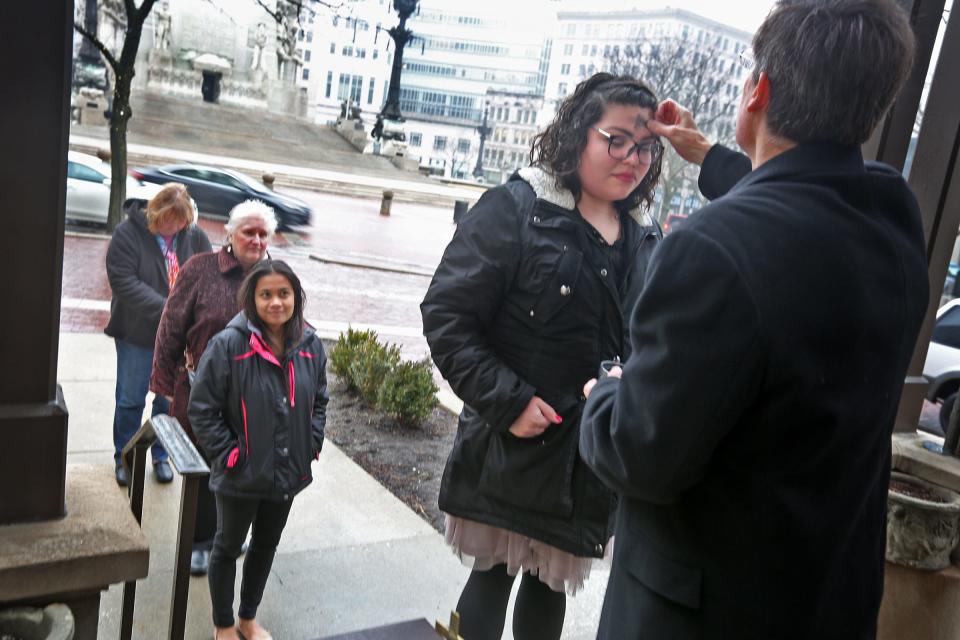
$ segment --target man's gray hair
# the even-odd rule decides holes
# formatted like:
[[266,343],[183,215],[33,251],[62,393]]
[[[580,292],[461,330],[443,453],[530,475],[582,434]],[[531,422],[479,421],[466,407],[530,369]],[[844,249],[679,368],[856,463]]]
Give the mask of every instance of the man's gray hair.
[[755,63],[753,79],[757,80],[761,72],[767,73],[771,87],[767,121],[772,133],[798,143],[813,141],[830,141],[852,146],[864,143],[887,111],[911,71],[914,55],[915,43],[908,16],[894,0],[780,0],[753,37]]
[[230,212],[228,221],[225,225],[225,229],[229,238],[240,225],[248,221],[255,220],[261,222],[272,237],[277,227],[277,219],[274,210],[261,200],[251,199],[240,203],[234,207]]

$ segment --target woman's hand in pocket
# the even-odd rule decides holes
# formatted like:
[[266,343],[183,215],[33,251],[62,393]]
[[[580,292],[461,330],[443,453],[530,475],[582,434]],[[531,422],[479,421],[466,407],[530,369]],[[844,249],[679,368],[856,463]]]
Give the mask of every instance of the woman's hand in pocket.
[[531,438],[541,435],[549,426],[562,423],[562,417],[556,414],[555,410],[546,402],[538,396],[533,396],[524,410],[509,428],[510,433],[521,438]]

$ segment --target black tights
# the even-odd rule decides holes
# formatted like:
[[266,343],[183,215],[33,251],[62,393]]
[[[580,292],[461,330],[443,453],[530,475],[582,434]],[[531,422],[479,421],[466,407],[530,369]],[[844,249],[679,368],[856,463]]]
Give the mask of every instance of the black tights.
[[[515,576],[508,575],[505,564],[499,564],[487,571],[472,571],[459,600],[457,610],[461,617],[460,635],[466,640],[500,640],[504,629],[506,610]],[[530,573],[524,573],[516,597],[513,620],[513,633],[515,640],[558,640],[561,634],[565,613],[566,595],[555,591]]]

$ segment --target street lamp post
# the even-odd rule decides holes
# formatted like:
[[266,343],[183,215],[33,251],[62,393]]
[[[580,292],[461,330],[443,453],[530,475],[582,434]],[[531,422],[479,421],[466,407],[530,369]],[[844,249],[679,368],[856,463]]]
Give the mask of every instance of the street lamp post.
[[399,14],[400,20],[397,26],[390,28],[388,32],[395,45],[395,50],[387,98],[381,111],[377,117],[377,121],[371,133],[374,138],[381,139],[384,133],[384,120],[403,122],[403,118],[400,110],[400,84],[403,62],[403,52],[406,45],[415,38],[413,32],[406,28],[406,21],[417,8],[418,0],[394,0],[393,5]]
[[479,180],[482,180],[484,175],[483,164],[482,166],[486,136],[490,135],[491,129],[487,126],[489,107],[488,103],[484,103],[484,108],[482,124],[477,129],[480,139],[479,151],[476,165],[473,172],[473,176]]

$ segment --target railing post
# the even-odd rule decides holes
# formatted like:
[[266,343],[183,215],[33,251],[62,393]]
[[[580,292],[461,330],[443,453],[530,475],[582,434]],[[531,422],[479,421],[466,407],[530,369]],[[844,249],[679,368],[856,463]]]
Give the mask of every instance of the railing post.
[[173,589],[169,628],[169,638],[172,640],[184,637],[190,578],[189,566],[196,519],[196,511],[199,482],[206,481],[206,476],[183,476],[180,513],[173,580]]
[[[199,483],[207,481],[209,469],[206,463],[175,418],[161,414],[151,418],[143,425],[124,448],[122,455],[122,461],[129,471],[130,482],[128,490],[132,511],[138,523],[141,523],[147,449],[159,439],[170,456],[170,461],[182,478],[182,487],[169,630],[170,640],[181,640],[184,636],[189,587],[189,564],[196,519],[196,512]],[[122,640],[131,640],[136,588],[136,582],[127,582],[124,586],[120,636]]]
[[[123,462],[127,462],[132,457],[129,473],[128,495],[132,512],[138,524],[142,526],[142,514],[144,483],[147,450],[150,445],[142,443],[138,440],[135,444],[130,457],[125,450]],[[129,581],[124,583],[122,601],[120,635],[120,640],[131,640],[136,593],[136,581]]]

